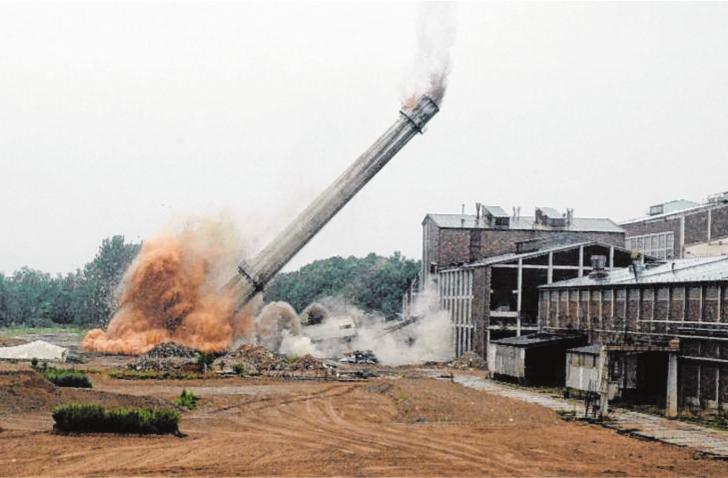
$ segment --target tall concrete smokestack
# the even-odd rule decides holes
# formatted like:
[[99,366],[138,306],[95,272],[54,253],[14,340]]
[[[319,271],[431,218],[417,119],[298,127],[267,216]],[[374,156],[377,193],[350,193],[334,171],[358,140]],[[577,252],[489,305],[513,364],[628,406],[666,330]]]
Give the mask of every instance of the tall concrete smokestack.
[[425,125],[439,110],[437,105],[429,96],[421,96],[414,105],[402,107],[399,118],[387,131],[320,195],[262,251],[249,263],[242,261],[238,267],[238,274],[227,285],[237,298],[236,311],[240,309],[280,271],[292,257],[312,239],[344,205],[388,163],[390,159],[418,133],[422,133]]

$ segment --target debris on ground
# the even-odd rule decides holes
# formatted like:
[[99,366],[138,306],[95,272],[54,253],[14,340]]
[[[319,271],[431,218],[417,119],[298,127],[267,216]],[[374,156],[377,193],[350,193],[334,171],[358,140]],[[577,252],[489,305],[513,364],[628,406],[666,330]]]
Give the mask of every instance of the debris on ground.
[[260,345],[242,344],[236,350],[220,357],[212,367],[218,369],[223,373],[242,369],[246,375],[259,375],[287,377],[292,376],[306,376],[310,375],[317,376],[328,375],[331,367],[320,360],[310,355],[288,358],[283,355],[275,353]]
[[460,357],[447,364],[449,367],[459,369],[467,369],[469,368],[482,369],[486,367],[486,361],[476,353],[471,351],[465,353]]
[[271,372],[285,370],[287,362],[284,356],[276,354],[263,346],[250,344],[242,344],[235,350],[221,357],[216,361],[216,365],[222,370],[229,368],[233,369],[236,365],[243,367],[247,374],[252,375],[267,374]]
[[289,360],[287,370],[292,372],[299,371],[301,372],[306,371],[322,371],[330,369],[325,363],[318,359],[310,355],[303,355],[305,356],[298,357],[292,360]]
[[184,358],[194,358],[199,352],[195,349],[179,344],[172,342],[165,342],[157,345],[145,354],[143,356],[150,358],[171,358],[175,357]]
[[172,342],[165,342],[158,345],[129,364],[127,368],[138,371],[175,372],[189,371],[196,366],[195,360],[199,353],[197,350]]
[[365,364],[378,364],[379,361],[375,354],[370,350],[362,351],[357,350],[345,355],[344,357],[340,359],[340,362],[348,363]]

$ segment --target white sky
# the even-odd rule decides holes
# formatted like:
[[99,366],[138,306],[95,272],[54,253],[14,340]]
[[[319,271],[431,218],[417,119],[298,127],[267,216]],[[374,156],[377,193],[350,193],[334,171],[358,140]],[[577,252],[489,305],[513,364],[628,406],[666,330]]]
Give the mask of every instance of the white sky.
[[[417,4],[239,4],[183,3],[77,4],[1,3],[0,8],[0,270],[9,273],[24,265],[52,272],[68,272],[91,259],[102,239],[118,233],[137,241],[189,216],[229,214],[259,245],[298,212],[396,119],[403,86],[416,50]],[[427,212],[458,212],[463,202],[471,212],[476,201],[531,212],[535,205],[575,208],[577,216],[606,216],[619,220],[641,215],[650,204],[677,198],[701,200],[708,194],[728,189],[728,4],[589,3],[458,4],[451,84],[443,108],[424,136],[416,138],[297,256],[287,269],[333,255],[401,252],[419,258],[422,219]]]

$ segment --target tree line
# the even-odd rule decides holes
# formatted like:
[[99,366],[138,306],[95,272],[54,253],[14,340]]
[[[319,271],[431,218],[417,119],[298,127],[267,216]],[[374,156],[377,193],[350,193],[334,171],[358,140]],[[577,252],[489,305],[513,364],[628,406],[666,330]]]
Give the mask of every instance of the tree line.
[[282,273],[276,276],[266,289],[265,298],[269,301],[280,300],[288,302],[299,312],[311,303],[326,297],[340,297],[368,312],[376,312],[393,319],[401,310],[402,297],[420,269],[420,262],[405,258],[398,251],[389,257],[384,257],[371,253],[364,258],[350,257],[346,258],[336,257],[316,261],[294,272]]
[[[141,244],[126,242],[122,235],[103,240],[94,258],[82,268],[71,273],[53,275],[34,269],[24,267],[10,275],[0,274],[0,327],[17,326],[44,327],[59,326],[102,327],[107,324],[115,308],[116,290],[125,272],[141,248]],[[279,274],[266,288],[265,297],[267,301],[282,300],[288,302],[299,312],[309,304],[325,297],[340,297],[368,312],[377,312],[391,318],[400,312],[402,295],[419,270],[419,262],[404,258],[399,252],[385,258],[372,253],[363,258],[351,257],[334,257],[313,262],[297,271]]]
[[0,326],[18,326],[47,327],[59,325],[92,326],[101,326],[107,323],[114,306],[114,292],[127,268],[140,249],[140,243],[127,243],[122,235],[104,239],[92,261],[72,273],[53,275],[34,269],[24,267],[10,275],[0,274]]

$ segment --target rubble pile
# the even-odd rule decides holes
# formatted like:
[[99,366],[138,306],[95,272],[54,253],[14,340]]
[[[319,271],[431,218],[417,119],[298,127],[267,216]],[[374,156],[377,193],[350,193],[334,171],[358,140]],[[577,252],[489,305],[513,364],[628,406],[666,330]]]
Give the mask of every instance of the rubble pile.
[[487,366],[485,360],[476,353],[471,351],[465,353],[460,357],[447,364],[449,367],[457,369],[469,369],[467,368],[483,369]]
[[175,372],[189,371],[194,365],[194,361],[198,354],[197,350],[178,344],[169,342],[159,344],[145,354],[141,355],[134,361],[128,365],[129,369],[140,371]]
[[358,350],[346,355],[339,360],[342,362],[348,363],[363,364],[375,364],[379,363],[379,361],[375,354],[370,350],[362,351]]
[[224,364],[232,367],[237,364],[241,364],[250,375],[266,374],[278,371],[282,371],[286,369],[288,364],[284,356],[275,353],[260,345],[242,344],[235,350],[225,355],[218,360]]
[[158,344],[143,356],[150,358],[171,358],[175,357],[188,358],[194,358],[198,353],[198,351],[192,348],[172,342],[166,342]]
[[305,356],[298,357],[288,363],[287,370],[294,372],[317,371],[324,371],[330,369],[325,363],[318,359],[310,355],[303,355]]
[[292,358],[287,358],[283,355],[275,353],[260,345],[243,344],[234,351],[219,358],[216,362],[217,366],[222,372],[233,371],[237,368],[241,368],[249,375],[285,376],[327,375],[330,368],[320,360],[308,355]]

